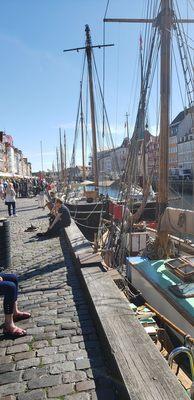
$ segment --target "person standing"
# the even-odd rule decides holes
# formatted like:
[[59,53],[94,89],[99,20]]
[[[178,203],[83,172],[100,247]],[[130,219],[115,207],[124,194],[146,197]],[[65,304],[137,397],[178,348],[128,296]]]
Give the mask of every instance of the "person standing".
[[17,216],[16,211],[16,193],[13,186],[13,183],[9,182],[5,191],[5,203],[8,207],[8,212],[9,216],[12,216],[11,208],[12,208],[13,214],[13,216]]
[[0,197],[3,201],[4,197],[4,187],[3,182],[4,181],[0,180]]
[[19,188],[19,184],[17,180],[14,180],[13,182],[13,186],[16,193],[16,198],[18,198]]

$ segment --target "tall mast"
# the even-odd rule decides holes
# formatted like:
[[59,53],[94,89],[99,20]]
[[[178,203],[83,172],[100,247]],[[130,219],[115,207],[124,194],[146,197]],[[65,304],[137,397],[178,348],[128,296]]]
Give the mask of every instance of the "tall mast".
[[[147,179],[146,178],[146,155],[145,157],[146,151],[146,146],[145,127],[145,101],[144,99],[142,110],[141,121],[141,125],[140,127],[141,131],[140,133],[142,137],[143,135],[142,147],[143,165],[143,190],[147,189],[146,188],[146,183]],[[144,93],[144,83],[143,64],[142,43],[142,37],[140,34],[140,56],[141,74],[141,90],[140,94],[142,99],[145,98]]]
[[161,0],[161,11],[159,15],[159,25],[161,40],[160,68],[160,149],[159,172],[159,189],[158,193],[159,207],[159,216],[163,214],[168,202],[168,192],[169,188],[168,177],[168,167],[169,149],[169,124],[170,92],[171,70],[171,55],[170,49],[171,39],[172,17],[172,0]]
[[61,172],[61,177],[63,184],[64,182],[64,165],[63,152],[62,143],[61,132],[61,128],[59,128],[59,132],[60,146],[60,156]]
[[88,25],[85,26],[86,38],[86,45],[85,47],[73,48],[65,50],[62,52],[73,51],[85,50],[86,52],[88,67],[89,84],[90,96],[91,119],[92,131],[92,137],[93,147],[92,151],[93,155],[93,168],[95,187],[97,191],[98,189],[98,172],[97,151],[96,130],[95,118],[95,114],[94,95],[93,87],[92,66],[92,54],[91,49],[94,48],[102,48],[106,47],[113,46],[113,44],[93,45],[91,45],[91,41],[90,30]]
[[64,184],[66,187],[67,183],[67,156],[66,141],[66,134],[64,129]]
[[57,167],[58,179],[60,180],[59,165],[59,156],[58,147],[56,147],[56,153]]
[[86,36],[86,51],[88,67],[89,84],[90,98],[91,119],[92,131],[92,137],[93,147],[92,151],[93,155],[93,167],[94,179],[95,189],[98,190],[99,181],[98,178],[98,172],[97,151],[96,130],[95,117],[95,113],[94,96],[93,85],[92,68],[92,64],[91,45],[91,41],[90,30],[88,25],[87,24],[85,28]]
[[42,176],[43,177],[44,166],[43,165],[43,154],[42,143],[42,139],[40,142],[41,156],[41,162]]
[[[133,19],[129,18],[105,18],[104,22],[134,23],[151,23],[159,29],[161,36],[161,59],[160,80],[161,78],[160,89],[161,93],[160,96],[161,108],[160,131],[160,176],[159,199],[159,216],[163,213],[166,207],[168,199],[168,149],[169,127],[169,107],[170,85],[170,74],[171,70],[170,65],[170,48],[171,32],[172,26],[175,21],[173,18],[174,16],[172,10],[172,0],[161,0],[160,5],[160,11],[156,18],[150,19],[143,19],[137,18]],[[176,23],[185,23],[194,22],[194,19],[176,19]],[[141,104],[140,115],[144,107]],[[142,103],[145,100],[143,95]]]
[[52,169],[53,179],[55,176],[55,164],[53,160],[52,165]]
[[129,139],[129,127],[128,118],[129,114],[127,112],[125,116],[126,116],[126,130],[128,141]]
[[83,111],[82,94],[82,82],[80,82],[80,92],[81,108],[81,129],[82,145],[82,160],[83,176],[83,180],[87,179],[86,178],[85,167],[85,150],[84,137],[83,120]]

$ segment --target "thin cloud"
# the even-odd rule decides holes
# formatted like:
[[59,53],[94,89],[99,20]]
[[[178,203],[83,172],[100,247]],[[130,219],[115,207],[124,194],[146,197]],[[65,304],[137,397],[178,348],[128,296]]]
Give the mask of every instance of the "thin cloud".
[[[51,156],[55,156],[56,154],[56,152],[54,151],[50,151],[48,152],[43,152],[42,155],[44,157],[49,156],[49,157]],[[37,158],[41,157],[41,153],[36,153],[32,154],[28,153],[28,158],[30,158],[28,159]]]
[[57,63],[59,63],[60,57],[54,56],[49,52],[45,50],[45,51],[34,49],[33,49],[25,44],[22,40],[12,36],[3,34],[1,32],[0,36],[0,40],[1,42],[5,42],[16,47],[24,53],[30,57],[39,59],[42,58],[48,62]]
[[71,129],[75,129],[75,122],[68,122],[66,123],[62,122],[60,123],[56,126],[52,127],[54,128],[52,129],[59,130],[60,127],[62,130]]

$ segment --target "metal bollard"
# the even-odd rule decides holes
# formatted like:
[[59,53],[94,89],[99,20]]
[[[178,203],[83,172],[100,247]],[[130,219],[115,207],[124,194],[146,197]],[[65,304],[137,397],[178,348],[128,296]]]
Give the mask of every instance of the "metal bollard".
[[10,267],[11,265],[11,249],[10,230],[10,221],[5,218],[1,218],[0,221],[0,269],[3,270]]

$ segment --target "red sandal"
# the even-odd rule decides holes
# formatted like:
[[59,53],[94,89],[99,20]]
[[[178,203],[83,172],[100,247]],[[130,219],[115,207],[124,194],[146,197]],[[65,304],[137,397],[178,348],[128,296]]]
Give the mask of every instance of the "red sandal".
[[21,337],[26,336],[27,332],[24,330],[18,327],[15,327],[11,330],[6,330],[4,327],[3,333],[5,336],[11,339],[17,338]]
[[27,312],[20,312],[20,313],[15,315],[14,317],[13,315],[13,321],[16,322],[23,320],[25,320],[31,317],[31,314]]

